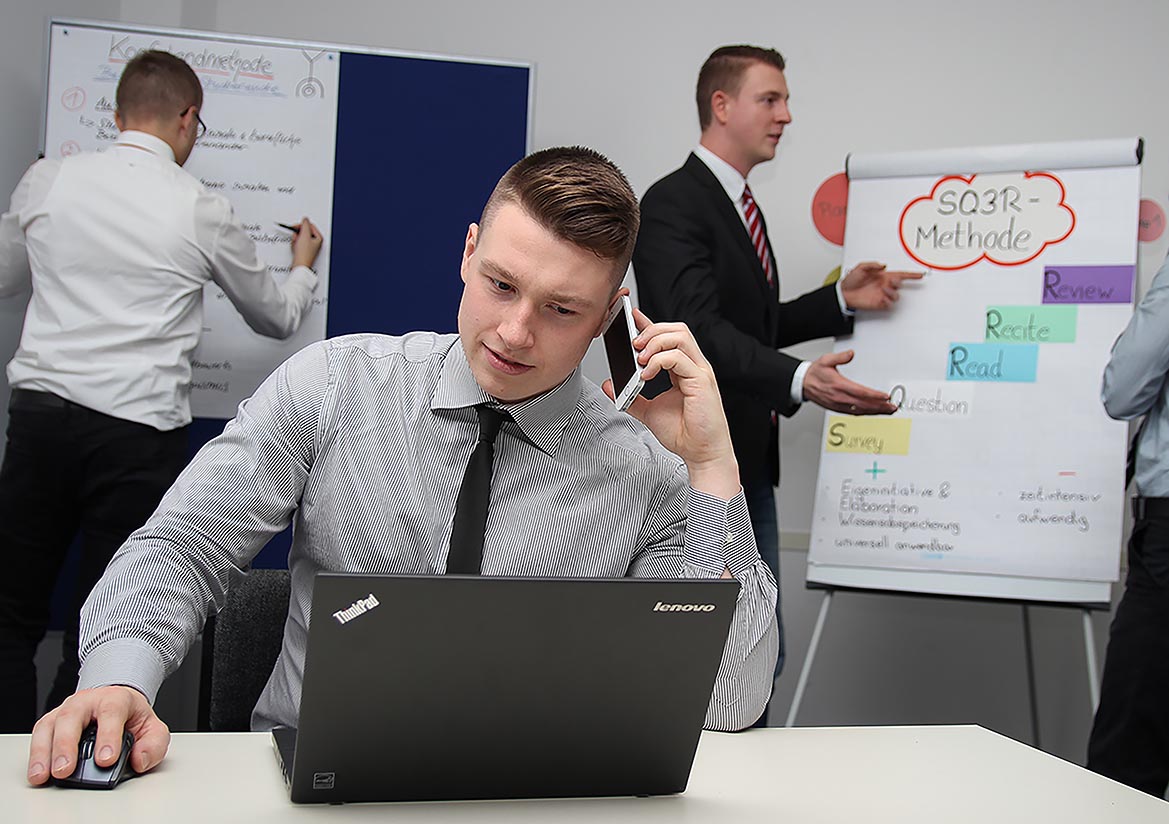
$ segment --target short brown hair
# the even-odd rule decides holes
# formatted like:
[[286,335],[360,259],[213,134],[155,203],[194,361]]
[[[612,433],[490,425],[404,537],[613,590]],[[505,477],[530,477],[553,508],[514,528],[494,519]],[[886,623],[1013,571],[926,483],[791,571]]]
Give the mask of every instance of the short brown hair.
[[157,50],[147,50],[139,53],[127,63],[118,84],[116,94],[116,107],[123,118],[141,119],[148,118],[163,118],[181,114],[191,106],[201,107],[203,99],[203,89],[198,77],[186,62],[173,54]]
[[733,45],[717,48],[706,60],[700,70],[697,84],[696,97],[700,126],[704,130],[712,123],[711,97],[717,91],[722,91],[733,96],[737,95],[742,83],[743,75],[752,64],[759,62],[771,65],[782,72],[785,68],[785,60],[777,50],[747,45]]
[[528,215],[557,237],[591,252],[601,259],[613,262],[615,269],[615,288],[620,284],[631,259],[640,221],[638,201],[626,177],[613,162],[592,149],[577,146],[545,149],[527,156],[511,167],[497,184],[482,213],[479,231],[484,231],[499,207],[508,202],[519,204]]

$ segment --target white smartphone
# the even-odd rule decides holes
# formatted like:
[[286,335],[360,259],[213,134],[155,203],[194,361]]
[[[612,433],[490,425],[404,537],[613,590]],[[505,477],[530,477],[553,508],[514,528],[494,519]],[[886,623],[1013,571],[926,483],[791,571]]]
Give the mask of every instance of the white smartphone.
[[623,295],[610,310],[603,335],[606,352],[615,395],[615,404],[618,409],[624,411],[630,406],[644,386],[644,382],[641,378],[641,368],[636,359],[637,354],[633,347],[632,341],[638,334],[633,314],[633,309],[629,296]]

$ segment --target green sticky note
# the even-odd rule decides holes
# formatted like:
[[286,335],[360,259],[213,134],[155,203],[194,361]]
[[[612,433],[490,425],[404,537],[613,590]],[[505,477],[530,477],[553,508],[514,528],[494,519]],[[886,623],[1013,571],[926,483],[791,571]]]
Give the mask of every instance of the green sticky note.
[[986,311],[985,342],[1011,344],[1074,343],[1076,338],[1077,305],[1059,305],[1017,306],[988,306]]

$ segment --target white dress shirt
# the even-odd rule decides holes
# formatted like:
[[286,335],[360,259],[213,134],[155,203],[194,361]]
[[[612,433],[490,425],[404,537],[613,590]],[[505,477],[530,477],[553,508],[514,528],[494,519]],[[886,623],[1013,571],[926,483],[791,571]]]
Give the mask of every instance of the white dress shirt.
[[[723,187],[744,224],[744,228],[750,237],[745,208],[742,199],[747,183],[746,179],[731,165],[700,143],[693,151],[696,156],[708,167]],[[804,402],[803,389],[804,376],[811,365],[811,361],[802,361],[794,374],[790,391],[793,403],[800,403]],[[849,315],[854,314],[847,306],[841,290],[841,279],[837,279],[835,286],[838,300],[842,314]],[[774,255],[768,248],[772,258],[774,271]]]
[[10,386],[48,392],[100,412],[167,431],[190,423],[191,356],[202,330],[203,285],[211,280],[221,287],[252,329],[266,336],[284,338],[296,331],[318,281],[311,269],[297,266],[281,284],[258,259],[254,243],[234,218],[231,205],[177,165],[171,147],[156,136],[128,130],[108,150],[36,162],[13,192],[10,210],[0,218],[0,297],[32,287],[20,345],[7,370]]

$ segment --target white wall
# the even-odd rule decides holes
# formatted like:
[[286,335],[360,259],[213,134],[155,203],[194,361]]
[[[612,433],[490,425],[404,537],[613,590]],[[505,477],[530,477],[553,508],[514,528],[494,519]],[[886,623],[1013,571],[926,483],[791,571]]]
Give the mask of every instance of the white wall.
[[[794,123],[786,132],[777,161],[755,169],[751,185],[767,217],[779,259],[783,294],[791,298],[819,284],[839,262],[839,248],[821,239],[811,223],[810,200],[821,181],[841,169],[849,152],[1139,135],[1146,137],[1145,194],[1165,203],[1169,187],[1169,107],[1162,105],[1165,33],[1169,31],[1169,5],[1161,0],[1122,0],[1118,2],[985,0],[975,5],[934,0],[900,0],[888,4],[846,0],[832,4],[739,0],[727,2],[560,2],[436,0],[423,4],[345,0],[319,5],[257,0],[247,4],[219,2],[215,28],[418,51],[529,60],[537,64],[534,148],[581,142],[607,153],[624,169],[638,192],[681,163],[698,136],[693,95],[698,66],[714,46],[735,41],[776,46],[788,61]],[[780,524],[792,544],[807,540],[822,417],[811,405],[783,427],[784,476]],[[1165,240],[1146,253],[1146,280],[1164,255]],[[808,358],[828,350],[824,341],[795,350]],[[474,152],[474,123],[467,123],[468,153]],[[599,359],[589,366],[604,375]]]
[[[848,152],[1140,135],[1145,136],[1144,195],[1165,204],[1169,190],[1169,107],[1164,106],[1164,34],[1169,31],[1169,4],[1161,0],[1115,0],[1111,2],[986,0],[976,4],[921,0],[882,3],[848,0],[826,5],[786,0],[533,2],[529,0],[431,0],[424,4],[368,0],[227,2],[188,0],[25,3],[0,32],[0,188],[10,188],[33,154],[41,91],[39,57],[46,14],[69,15],[406,50],[534,61],[537,66],[534,148],[567,143],[585,143],[607,153],[626,171],[638,192],[678,165],[698,137],[692,90],[698,67],[713,47],[734,41],[773,45],[787,57],[794,118],[775,162],[756,169],[751,185],[769,220],[786,297],[816,286],[839,262],[839,249],[820,238],[811,224],[810,199],[821,181],[841,169]],[[801,717],[805,723],[977,722],[1026,740],[1029,726],[1018,606],[867,595],[837,598]],[[803,565],[821,427],[820,413],[809,405],[783,428],[784,483],[781,492],[784,592],[791,658],[776,701],[786,711],[820,596],[802,589]],[[1079,617],[1073,610],[1033,609],[1045,749],[1081,761],[1090,719]],[[1163,258],[1168,238],[1142,248],[1142,285]],[[466,123],[467,155],[473,158],[476,123]],[[827,350],[827,342],[795,349],[807,358]],[[1101,656],[1107,615],[1094,619]],[[13,48],[22,55],[18,74],[7,71]],[[597,359],[588,361],[591,375],[604,372]],[[458,99],[433,101],[436,106],[459,106]],[[411,112],[403,110],[402,128],[410,128]],[[0,315],[0,336],[12,331]]]
[[[119,4],[114,0],[61,0],[51,3],[25,2],[18,0],[0,0],[0,100],[0,203],[6,211],[10,193],[26,169],[37,157],[43,113],[47,35],[47,17],[93,14],[116,20]],[[17,347],[28,293],[0,300],[0,362],[6,364]],[[5,379],[0,375],[0,431],[7,425],[8,386]],[[4,445],[0,440],[0,455]]]

